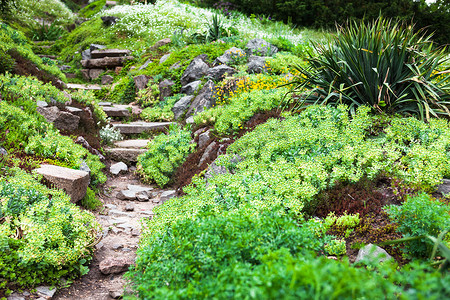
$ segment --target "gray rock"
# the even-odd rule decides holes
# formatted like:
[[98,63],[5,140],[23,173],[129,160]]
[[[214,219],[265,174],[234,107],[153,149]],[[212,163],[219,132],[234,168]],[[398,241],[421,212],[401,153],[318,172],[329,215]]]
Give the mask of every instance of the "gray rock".
[[208,160],[208,159],[211,160],[211,157],[216,154],[213,151],[217,144],[216,142],[212,142],[205,150],[205,151],[200,160],[198,164],[198,166],[201,166],[204,162]]
[[189,116],[191,117],[189,117],[184,121],[188,124],[192,124],[195,123],[193,116]]
[[140,149],[146,148],[149,142],[149,140],[147,139],[138,139],[134,140],[128,140],[118,141],[114,142],[114,146],[117,147],[121,148]]
[[8,155],[8,152],[2,147],[0,147],[0,156],[4,156]]
[[152,131],[159,130],[163,129],[169,126],[173,122],[130,122],[132,123],[122,124],[114,124],[113,127],[117,129],[123,134],[139,134],[139,133]]
[[112,103],[110,102],[99,102],[98,105],[101,106],[112,106]]
[[385,251],[385,250],[377,246],[372,244],[369,244],[359,250],[355,263],[363,260],[368,261],[372,263],[380,263],[393,258]]
[[99,267],[100,271],[105,275],[114,274],[118,274],[127,271],[129,268],[133,263],[131,260],[123,257],[116,257],[114,258],[108,258],[99,263]]
[[231,49],[226,50],[224,54],[216,59],[213,64],[215,66],[222,64],[228,64],[232,62],[233,62],[234,59],[241,57],[245,57],[246,55],[245,51],[241,49],[236,47],[229,48]]
[[139,236],[140,233],[138,229],[134,228],[133,230],[132,228],[131,235],[134,236]]
[[111,148],[107,147],[109,148],[104,148],[104,149],[110,158],[116,161],[120,161],[126,163],[132,163],[137,162],[137,160],[138,156],[146,152],[146,149],[121,148]]
[[105,160],[105,158],[99,151],[94,148],[92,148],[86,140],[81,136],[79,136],[75,141],[75,143],[82,145],[85,148],[91,153],[98,156],[101,160]]
[[121,250],[124,252],[131,252],[131,249],[130,248],[126,248],[126,247]]
[[105,49],[106,47],[105,45],[97,44],[90,44],[90,46],[89,50],[92,51],[98,50],[101,49]]
[[[205,179],[207,180],[217,175],[222,174],[230,173],[230,170],[223,166],[219,166],[216,162],[220,159],[223,159],[227,156],[221,156],[223,157],[218,157],[208,168],[205,174]],[[228,161],[232,164],[236,164],[242,161],[243,159],[240,155],[235,155]]]
[[44,101],[37,101],[37,107],[48,107],[48,103]]
[[95,59],[85,59],[81,61],[81,64],[83,68],[88,69],[98,69],[123,66],[122,65],[127,61],[135,58],[131,56],[124,56],[120,57],[107,57]]
[[162,192],[160,197],[160,201],[164,202],[163,203],[168,200],[176,196],[176,191],[174,190],[169,190]]
[[79,170],[86,172],[90,175],[91,173],[91,171],[89,167],[85,161],[81,161],[83,162],[80,165]]
[[160,101],[162,101],[167,97],[169,97],[173,95],[172,87],[176,84],[172,80],[166,79],[159,83],[160,97]]
[[118,299],[122,297],[123,297],[123,290],[110,290],[109,292],[109,296],[114,299]]
[[67,65],[61,65],[63,66],[59,66],[60,71],[66,71],[72,68],[71,66]]
[[136,192],[128,190],[122,190],[117,193],[116,198],[118,198],[120,200],[136,200]]
[[41,165],[41,167],[35,170],[36,173],[41,175],[47,180],[58,188],[64,190],[70,197],[72,202],[76,202],[82,199],[86,194],[87,188],[90,182],[90,177],[88,172],[81,171],[63,167],[51,165]]
[[148,67],[151,62],[152,64],[152,60],[151,58],[147,60],[142,66],[138,68],[139,71],[144,69]]
[[448,179],[443,179],[443,183],[438,186],[437,191],[439,193],[445,196],[446,195],[450,194],[450,180]]
[[66,106],[66,108],[65,108],[68,112],[72,114],[80,117],[83,112],[83,110],[75,107],[70,106]]
[[48,122],[53,123],[56,128],[60,130],[69,132],[73,131],[78,128],[80,117],[67,112],[63,112],[59,110],[59,108],[55,106],[49,107],[37,107],[37,112],[43,116]]
[[113,250],[120,250],[118,249],[123,248],[123,244],[112,244],[114,245],[110,248]]
[[253,39],[248,42],[246,46],[247,54],[250,55],[252,54],[262,56],[271,56],[277,53],[279,49],[275,46],[262,39]]
[[170,38],[165,38],[163,39],[158,41],[148,50],[153,51],[154,51],[162,47],[171,43],[172,42]]
[[194,58],[183,74],[181,78],[181,82],[182,86],[184,86],[193,81],[200,79],[208,73],[209,67],[203,60],[203,56],[196,56],[198,57]]
[[128,222],[129,218],[123,217],[113,217],[110,219],[110,223],[118,225],[119,224],[123,224]]
[[122,162],[119,162],[114,164],[110,166],[110,171],[113,175],[117,175],[123,171],[124,172],[125,172],[129,169],[128,168],[126,164]]
[[216,81],[220,81],[223,80],[226,75],[230,76],[236,73],[236,70],[226,65],[220,65],[209,69],[206,75]]
[[91,58],[97,58],[112,57],[116,57],[127,56],[131,55],[131,51],[130,50],[122,49],[98,49],[96,50],[91,50]]
[[130,113],[128,109],[124,106],[106,106],[102,107],[102,108],[104,112],[105,112],[108,117],[129,117],[130,115]]
[[91,53],[90,49],[85,49],[87,50],[82,51],[81,56],[82,56],[82,60],[87,60],[91,59]]
[[24,300],[26,299],[17,293],[13,293],[5,299],[10,300]]
[[199,135],[199,140],[198,145],[199,149],[203,148],[207,143],[210,139],[210,130],[207,130],[207,131]]
[[149,80],[147,76],[145,75],[137,75],[139,76],[135,76],[133,79],[135,83],[136,90],[138,90],[138,91],[146,88]]
[[129,214],[125,212],[123,212],[119,210],[114,210],[114,209],[109,211],[109,215],[115,217],[121,217],[128,216]]
[[171,53],[169,53],[164,55],[160,58],[159,63],[160,64],[162,64],[170,57]]
[[174,63],[171,67],[170,65],[169,70],[175,70],[181,68],[181,63],[179,62]]
[[201,83],[201,80],[196,80],[198,81],[194,81],[186,85],[181,88],[181,93],[183,93],[187,95],[191,95],[195,93],[200,87]]
[[149,201],[149,195],[145,192],[138,192],[140,193],[136,193],[136,199],[141,202],[145,202]]
[[39,296],[49,299],[51,299],[54,295],[56,291],[56,288],[52,288],[52,289],[48,286],[40,286],[36,288],[36,290]]
[[109,209],[116,209],[117,207],[117,205],[111,204],[105,204],[105,207]]
[[190,106],[186,114],[186,116],[191,116],[199,113],[203,111],[208,108],[212,107],[215,103],[215,99],[214,95],[215,89],[215,85],[213,81],[209,80],[203,87],[199,94],[198,95],[193,101]]
[[247,66],[247,71],[249,74],[266,72],[267,70],[266,61],[266,57],[255,56],[253,55],[251,56],[250,57],[249,62]]
[[95,246],[97,250],[101,250],[104,246],[103,242],[100,242],[95,245]]
[[116,22],[120,19],[119,17],[111,16],[102,16],[101,18],[103,22],[104,25],[107,26],[111,26],[115,24],[116,24]]
[[134,185],[128,184],[127,186],[128,190],[132,191],[136,193],[143,192],[149,192],[153,190],[153,188],[151,187],[146,187],[138,185]]
[[135,206],[134,203],[130,203],[125,206],[125,211],[129,211],[130,212],[135,210]]
[[90,69],[89,72],[89,78],[92,79],[96,79],[106,70],[100,69]]
[[113,83],[114,78],[112,76],[108,75],[103,75],[105,76],[102,76],[101,80],[101,84],[104,85],[108,85]]
[[184,96],[186,97],[182,97],[179,101],[178,100],[175,104],[172,109],[172,111],[174,114],[175,121],[176,120],[178,120],[186,111],[189,107],[191,103],[191,100],[195,97],[193,96]]

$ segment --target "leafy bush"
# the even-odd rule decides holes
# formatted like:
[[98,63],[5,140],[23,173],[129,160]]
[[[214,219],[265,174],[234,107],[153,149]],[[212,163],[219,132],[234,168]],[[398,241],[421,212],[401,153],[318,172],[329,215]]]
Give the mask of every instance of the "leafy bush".
[[15,63],[15,61],[9,54],[5,52],[1,52],[0,55],[0,74],[3,74],[7,72],[11,72],[13,70]]
[[138,157],[137,172],[147,181],[154,182],[162,187],[169,183],[172,175],[176,170],[184,161],[187,156],[195,148],[195,144],[190,144],[191,139],[191,135],[190,131],[181,128],[177,125],[171,125],[167,135],[163,134],[156,136],[147,146],[148,150],[143,154]]
[[11,171],[11,177],[3,177],[0,181],[0,271],[0,291],[11,285],[22,287],[38,285],[42,283],[53,284],[58,283],[62,276],[69,280],[84,274],[88,271],[86,266],[93,253],[93,245],[100,228],[93,215],[78,208],[62,190],[49,189],[43,185],[31,175],[16,169]]
[[42,25],[38,25],[32,28],[32,40],[37,41],[54,41],[58,39],[63,33],[64,29],[55,25],[55,23],[50,24],[52,25],[46,25],[43,21]]
[[[402,233],[404,237],[412,237],[426,235],[437,237],[441,232],[450,228],[450,206],[432,198],[426,194],[422,193],[417,196],[408,198],[403,204],[399,206],[391,205],[386,208],[391,219],[399,225],[398,230]],[[428,238],[421,238],[423,239],[405,242],[404,252],[411,257],[420,258],[428,258],[433,248],[433,244]]]
[[181,93],[171,97],[167,97],[165,100],[158,103],[153,107],[147,107],[141,112],[140,117],[144,120],[149,122],[160,121],[172,121],[174,117],[172,110],[175,103],[181,98]]
[[[422,31],[414,32],[411,26],[400,25],[391,21],[380,18],[369,24],[354,22],[345,27],[340,27],[336,36],[330,39],[327,45],[315,43],[314,47],[319,56],[311,55],[308,59],[310,66],[306,68],[298,66],[299,74],[293,82],[294,86],[293,91],[303,93],[300,98],[300,104],[309,103],[347,104],[352,111],[360,105],[368,105],[376,112],[399,113],[405,115],[412,115],[428,120],[432,116],[437,117],[440,113],[450,116],[450,112],[447,106],[450,99],[450,73],[437,82],[433,80],[443,74],[438,70],[444,62],[446,57],[445,49],[433,50],[430,40],[430,36],[426,36]],[[311,91],[304,93],[304,88]]]
[[85,208],[89,210],[95,210],[100,207],[102,207],[103,203],[98,199],[97,199],[94,191],[88,187],[87,190],[85,197],[81,200],[81,205]]

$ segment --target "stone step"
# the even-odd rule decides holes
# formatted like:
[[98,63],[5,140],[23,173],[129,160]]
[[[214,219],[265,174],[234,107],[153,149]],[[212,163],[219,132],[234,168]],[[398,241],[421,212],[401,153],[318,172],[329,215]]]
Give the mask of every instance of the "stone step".
[[91,51],[91,57],[92,59],[96,59],[108,57],[116,57],[129,56],[131,55],[131,51],[130,50],[122,49],[97,49],[99,50],[95,50]]
[[134,59],[134,57],[130,56],[123,56],[121,57],[108,57],[92,59],[82,60],[81,61],[83,68],[93,69],[94,68],[102,68],[115,67],[122,66],[125,61]]
[[117,1],[106,1],[105,7],[106,6],[108,7],[115,6],[117,5]]
[[146,152],[146,149],[121,148],[105,148],[106,154],[107,152],[108,157],[116,161],[121,161],[127,163],[132,163],[137,161],[137,157],[141,154]]
[[133,123],[125,124],[120,123],[118,124],[113,124],[113,126],[117,129],[123,134],[137,134],[150,131],[154,131],[163,129],[169,126],[173,122],[131,122]]
[[123,148],[140,149],[146,148],[147,145],[150,140],[144,139],[137,139],[133,140],[128,140],[118,141],[114,143],[114,146],[119,148]]
[[36,173],[42,175],[47,180],[58,188],[64,190],[70,197],[72,202],[76,202],[82,199],[86,194],[87,188],[90,182],[90,177],[88,172],[57,166],[51,165],[41,165],[41,167],[35,170]]
[[119,106],[117,105],[113,106],[102,106],[103,111],[105,112],[108,117],[129,117],[130,115],[130,111],[126,108],[130,106],[123,105]]
[[102,87],[98,85],[90,84],[89,85],[83,84],[74,84],[68,83],[67,85],[67,89],[74,90],[78,89],[85,90],[101,90]]
[[39,54],[37,55],[41,58],[48,58],[54,60],[58,59],[57,58],[57,56],[53,55],[49,55]]

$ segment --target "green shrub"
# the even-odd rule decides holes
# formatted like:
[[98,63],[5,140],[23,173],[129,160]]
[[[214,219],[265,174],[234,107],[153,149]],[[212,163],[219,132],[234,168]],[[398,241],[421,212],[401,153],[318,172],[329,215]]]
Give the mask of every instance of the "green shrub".
[[15,61],[9,54],[5,52],[1,52],[0,55],[0,74],[3,74],[7,72],[11,72],[13,70],[15,63]]
[[174,117],[172,110],[175,103],[181,98],[181,93],[171,97],[167,97],[165,100],[158,103],[155,106],[146,108],[141,112],[140,117],[144,120],[149,122],[162,121],[172,121]]
[[172,175],[176,170],[184,161],[188,154],[190,154],[195,147],[195,144],[190,144],[191,139],[191,135],[190,131],[181,128],[177,125],[171,125],[167,135],[163,134],[156,136],[147,146],[148,150],[143,154],[138,157],[137,172],[142,176],[144,180],[155,183],[162,187],[169,183]]
[[1,177],[0,182],[0,213],[2,220],[0,224],[0,291],[9,286],[28,287],[44,283],[49,284],[57,284],[62,276],[68,280],[86,274],[88,270],[86,266],[93,254],[93,245],[100,228],[93,215],[80,209],[74,204],[70,202],[70,198],[62,190],[49,189],[40,183],[35,177],[20,170],[16,169],[12,171],[11,177]]
[[56,40],[63,34],[64,30],[63,28],[56,26],[54,22],[50,25],[46,25],[44,22],[40,25],[38,25],[32,28],[32,35],[31,39],[35,41],[54,41]]
[[[422,193],[417,196],[408,198],[403,204],[399,206],[391,205],[386,208],[391,219],[399,225],[398,230],[402,233],[405,238],[426,235],[437,237],[441,232],[450,228],[450,206],[432,198],[426,194]],[[431,252],[434,244],[431,240],[425,238],[404,243],[404,252],[408,255],[415,258],[428,258]]]
[[85,197],[81,200],[81,205],[85,208],[89,210],[95,210],[100,207],[102,207],[103,203],[98,199],[97,199],[94,191],[88,187],[87,190]]
[[[443,74],[438,71],[446,58],[445,49],[435,50],[430,42],[430,36],[426,36],[422,31],[415,32],[411,26],[407,27],[379,17],[377,20],[369,24],[353,22],[344,27],[338,28],[338,33],[328,41],[327,45],[313,44],[319,55],[311,55],[308,59],[310,67],[298,67],[299,74],[293,82],[294,86],[293,91],[301,94],[300,105],[304,103],[326,103],[334,105],[347,104],[352,110],[361,105],[367,105],[375,112],[397,113],[417,116],[423,120],[443,114],[450,116],[450,112],[447,106],[450,99],[450,74],[445,75],[441,80],[433,80]],[[305,93],[304,89],[310,90]]]
[[87,5],[79,11],[79,15],[84,18],[90,18],[102,10],[106,3],[106,0],[97,0]]

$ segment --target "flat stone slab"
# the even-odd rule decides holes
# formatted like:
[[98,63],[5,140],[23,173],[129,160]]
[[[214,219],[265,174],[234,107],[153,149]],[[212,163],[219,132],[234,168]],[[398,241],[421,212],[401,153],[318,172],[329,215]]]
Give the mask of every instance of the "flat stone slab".
[[163,129],[169,126],[173,122],[131,122],[133,123],[125,124],[114,124],[113,126],[117,129],[123,134],[137,134],[142,133],[147,131],[151,131]]
[[67,85],[67,89],[76,90],[74,89],[89,90],[101,90],[102,87],[101,86],[92,84],[93,85],[78,84],[74,84],[68,83]]
[[51,165],[40,165],[42,166],[34,171],[37,173],[43,175],[44,178],[56,186],[57,188],[62,189],[70,196],[72,202],[76,202],[82,199],[86,194],[87,188],[90,181],[90,177],[88,172],[77,170]]
[[146,149],[121,148],[105,148],[105,150],[110,158],[116,161],[127,162],[136,162],[139,155],[146,152]]
[[130,114],[129,110],[123,107],[111,106],[102,106],[103,111],[105,112],[108,117],[129,117],[130,115]]
[[133,140],[128,140],[118,141],[114,142],[114,146],[120,148],[142,149],[146,147],[149,142],[149,140],[145,139],[137,139]]
[[112,106],[112,103],[110,102],[99,102],[98,105],[101,106]]
[[98,68],[104,68],[122,66],[125,61],[134,59],[134,57],[130,56],[122,56],[120,57],[108,57],[92,59],[82,60],[81,63],[84,69],[85,68],[89,69]]
[[132,53],[131,52],[130,50],[118,49],[98,49],[100,50],[95,50],[91,51],[91,58],[93,59],[109,57],[115,57],[128,56]]

